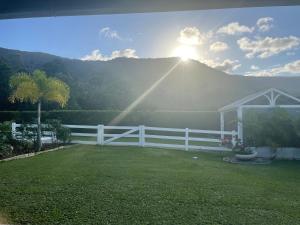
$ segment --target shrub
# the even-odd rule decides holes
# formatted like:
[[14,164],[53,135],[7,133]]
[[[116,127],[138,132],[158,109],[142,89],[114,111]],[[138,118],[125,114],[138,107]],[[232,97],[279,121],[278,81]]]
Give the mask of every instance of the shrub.
[[292,116],[284,109],[277,108],[267,112],[255,112],[251,111],[246,113],[244,124],[244,129],[245,137],[244,141],[247,146],[269,146],[274,148],[281,147],[300,147],[300,128],[300,120]]
[[22,140],[15,140],[15,139],[11,141],[11,143],[13,147],[13,154],[16,155],[24,154],[34,152],[34,143],[32,141],[24,140],[26,139]]
[[10,122],[2,122],[4,123],[0,123],[0,159],[6,158],[12,156],[13,154],[13,148],[10,142],[12,139],[11,130],[11,126]]
[[[153,126],[168,127],[181,128],[206,129],[219,130],[219,112],[201,111],[197,112],[181,111],[133,111],[121,121],[120,125],[128,125],[135,126],[140,125]],[[42,111],[42,118],[53,119],[58,119],[64,124],[93,125],[102,124],[106,125],[123,111],[109,110],[57,110],[55,111]],[[0,120],[14,120],[18,123],[26,122],[27,123],[31,123],[36,116],[36,112],[32,111],[2,111],[0,114]],[[235,129],[235,127],[230,127],[227,124],[228,129]],[[229,118],[227,118],[228,122]]]
[[0,141],[0,159],[3,159],[9,157],[13,155],[13,147],[9,144],[5,143],[1,143]]
[[12,139],[11,128],[11,122],[7,121],[6,121],[2,123],[0,123],[0,142],[8,142]]
[[46,129],[52,131],[54,133],[55,133],[57,139],[65,144],[70,142],[71,140],[71,133],[70,129],[62,126],[61,121],[53,119],[54,120],[47,120],[46,125]]

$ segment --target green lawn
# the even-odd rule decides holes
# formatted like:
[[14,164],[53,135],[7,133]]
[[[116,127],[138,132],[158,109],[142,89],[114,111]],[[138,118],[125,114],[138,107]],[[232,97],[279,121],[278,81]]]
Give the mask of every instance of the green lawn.
[[[222,161],[223,153],[206,153],[144,148],[81,146],[75,146],[68,149],[43,154],[30,158],[0,163],[0,224],[5,219],[14,224],[119,224],[226,224],[286,224],[291,225],[300,224],[300,162],[285,161],[277,161],[265,166],[250,166],[229,164]],[[191,159],[198,155],[198,160]]]

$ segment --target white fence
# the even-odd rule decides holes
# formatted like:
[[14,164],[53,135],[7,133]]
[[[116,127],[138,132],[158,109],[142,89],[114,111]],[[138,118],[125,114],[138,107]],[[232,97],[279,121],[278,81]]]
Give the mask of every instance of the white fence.
[[[126,146],[156,147],[163,148],[171,148],[189,150],[204,150],[227,151],[232,150],[221,145],[221,137],[223,136],[235,144],[236,131],[230,131],[203,130],[184,128],[186,129],[176,128],[167,128],[140,126],[110,126],[98,125],[94,126],[90,125],[63,125],[71,129],[72,143],[105,145]],[[12,131],[13,135],[19,134],[18,129],[21,124],[12,123]]]
[[[42,142],[43,144],[52,143],[57,141],[56,136],[56,134],[50,131],[43,131],[42,136]],[[13,138],[18,139],[22,139],[25,137],[22,137],[22,132],[18,130],[21,128],[21,124],[12,123],[12,134]],[[28,127],[26,128],[35,128],[38,126],[35,124],[31,124],[26,126]],[[34,139],[34,136],[32,131],[28,131],[28,135],[30,132],[33,136],[30,138]]]

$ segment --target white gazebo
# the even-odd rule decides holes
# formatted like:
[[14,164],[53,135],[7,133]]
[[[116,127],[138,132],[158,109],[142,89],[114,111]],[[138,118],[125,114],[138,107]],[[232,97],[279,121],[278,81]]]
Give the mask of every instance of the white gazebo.
[[[300,99],[280,90],[274,88],[270,88],[270,89],[258,92],[251,95],[247,96],[228,105],[224,106],[218,110],[220,114],[220,120],[221,138],[225,138],[223,133],[224,129],[224,113],[231,111],[237,111],[237,120],[238,118],[237,126],[237,130],[238,138],[243,142],[243,109],[254,108],[260,109],[263,108],[273,108],[277,107],[282,108],[300,108]],[[278,103],[279,96],[283,100],[288,100],[287,104]],[[257,100],[261,100],[265,103],[258,104],[254,101],[259,101]]]

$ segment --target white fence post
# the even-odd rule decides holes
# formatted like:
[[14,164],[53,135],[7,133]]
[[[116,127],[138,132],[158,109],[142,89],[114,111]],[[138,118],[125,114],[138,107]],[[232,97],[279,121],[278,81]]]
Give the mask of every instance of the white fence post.
[[145,143],[145,127],[144,125],[140,125],[139,128],[139,145],[142,147],[144,147]]
[[104,125],[98,125],[97,128],[97,144],[99,145],[103,145],[104,143]]
[[16,136],[16,124],[14,121],[11,125],[11,127],[12,137],[15,138]]
[[220,115],[220,127],[221,135],[221,139],[224,139],[224,112],[221,112]]
[[241,142],[243,142],[243,108],[241,107],[239,107],[237,111],[238,125],[237,129],[238,139],[240,139]]
[[189,149],[189,128],[185,128],[185,150],[188,151]]

